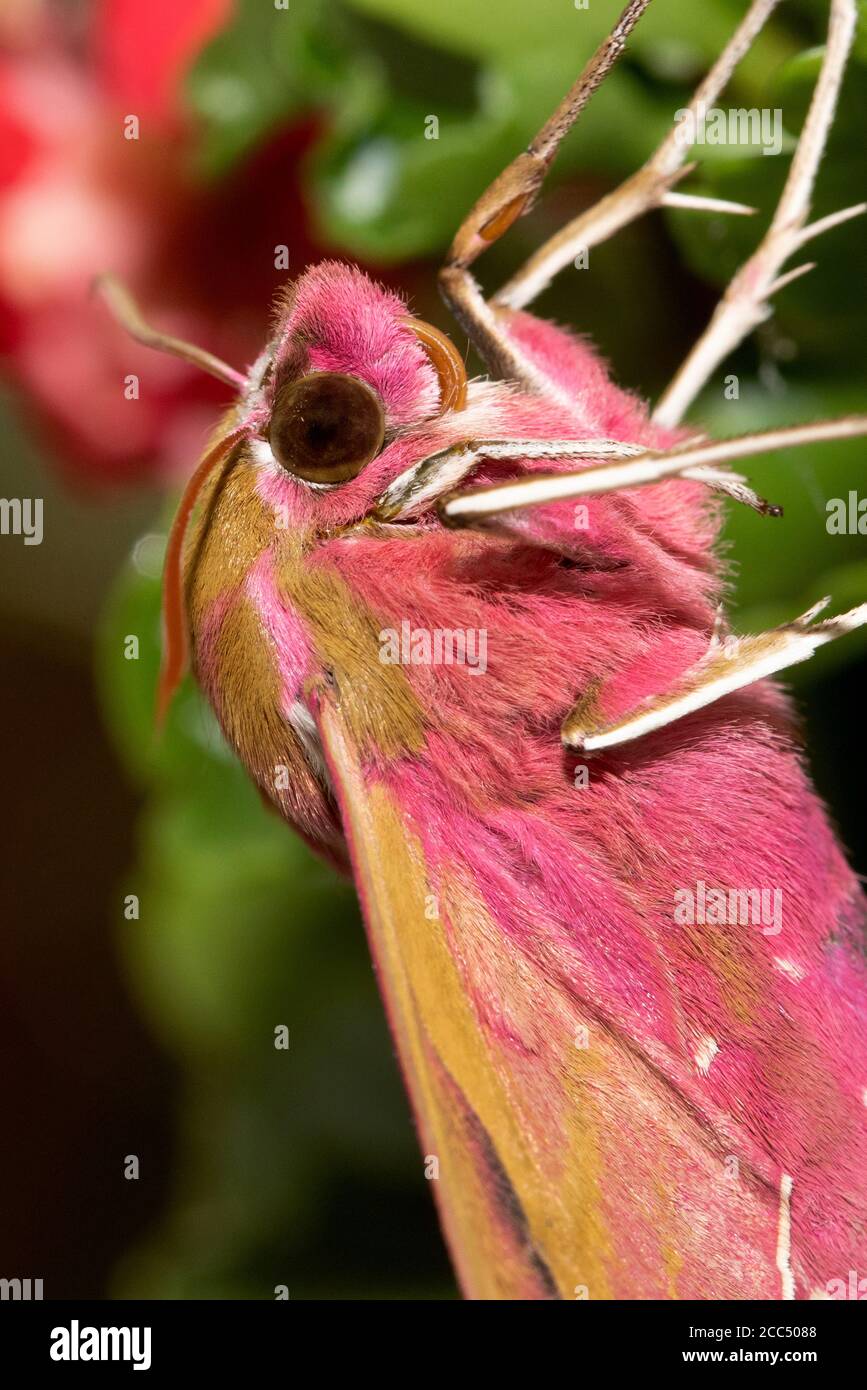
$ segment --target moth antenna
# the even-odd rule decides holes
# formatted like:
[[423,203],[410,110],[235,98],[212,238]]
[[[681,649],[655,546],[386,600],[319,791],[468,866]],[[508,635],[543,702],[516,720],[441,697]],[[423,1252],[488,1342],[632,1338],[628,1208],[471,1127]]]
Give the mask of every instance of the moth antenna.
[[434,367],[439,381],[441,402],[439,415],[452,411],[461,411],[466,407],[467,377],[464,362],[457,349],[447,335],[432,325],[424,321],[408,317],[401,321],[419,340]]
[[234,444],[242,437],[243,431],[238,429],[223,437],[205,455],[186,485],[173,520],[168,539],[164,563],[162,601],[163,635],[163,654],[156,699],[156,726],[161,729],[175,692],[186,670],[188,653],[183,597],[182,564],[183,547],[189,519],[202,488],[217,465],[225,460]]
[[215,356],[205,350],[152,328],[143,318],[136,302],[124,285],[113,274],[105,273],[93,280],[92,290],[103,298],[114,318],[131,337],[146,346],[179,357],[238,390],[246,388],[247,378]]

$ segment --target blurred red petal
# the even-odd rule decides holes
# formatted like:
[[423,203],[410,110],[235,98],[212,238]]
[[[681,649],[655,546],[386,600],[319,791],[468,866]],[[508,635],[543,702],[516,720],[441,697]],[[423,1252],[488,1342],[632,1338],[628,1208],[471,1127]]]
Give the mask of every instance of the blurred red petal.
[[[96,35],[104,87],[99,87],[70,46],[37,45],[0,58],[0,127],[8,182],[0,188],[0,346],[7,355],[6,368],[35,424],[50,439],[68,480],[89,487],[187,476],[227,395],[225,387],[192,369],[130,342],[87,291],[93,274],[111,268],[129,283],[150,322],[209,349],[240,368],[253,359],[267,330],[270,299],[287,272],[274,266],[277,247],[287,246],[290,276],[319,253],[310,236],[301,189],[301,163],[317,132],[312,119],[277,132],[217,185],[193,182],[187,164],[190,130],[170,120],[178,76],[230,10],[229,0],[150,0],[99,0]],[[142,116],[141,140],[132,145],[121,138],[120,116]],[[132,372],[141,380],[138,400],[126,400],[123,383]]]
[[10,99],[6,74],[0,72],[0,190],[15,182],[21,177],[34,155],[37,147],[35,140]]
[[171,121],[179,112],[178,89],[185,72],[200,49],[227,22],[233,7],[233,0],[143,0],[103,0],[97,7],[94,22],[93,44],[101,86],[109,99],[124,108],[127,113],[162,123]]
[[[27,315],[14,359],[13,375],[26,387],[26,403],[56,447],[68,479],[87,485],[139,481],[191,470],[207,436],[206,420],[212,425],[216,409],[227,401],[227,388],[176,359],[155,353],[133,342],[109,319],[101,302],[74,300],[55,302]],[[204,325],[186,319],[169,322],[167,328],[201,334]],[[129,377],[137,378],[137,397],[129,398]]]

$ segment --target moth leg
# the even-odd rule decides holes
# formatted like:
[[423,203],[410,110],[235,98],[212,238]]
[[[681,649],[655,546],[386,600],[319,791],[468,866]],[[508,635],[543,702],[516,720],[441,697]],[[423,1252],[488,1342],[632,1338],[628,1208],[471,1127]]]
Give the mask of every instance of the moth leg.
[[492,373],[522,381],[540,391],[546,388],[545,380],[504,333],[496,313],[486,302],[469,269],[478,256],[532,206],[560,144],[595,91],[620,57],[627,39],[651,0],[630,0],[613,29],[588,62],[579,78],[525,151],[518,155],[484,192],[459,228],[440,274],[440,288],[447,305],[479,351]]
[[769,515],[779,514],[779,508],[773,508],[756,496],[739,475],[726,471],[724,465],[738,459],[793,446],[867,435],[867,415],[853,415],[831,420],[786,427],[714,441],[690,441],[667,452],[642,451],[638,455],[574,473],[533,474],[515,480],[444,497],[437,506],[442,520],[452,526],[473,525],[504,512],[654,483],[673,476],[704,482]]
[[573,261],[577,253],[606,240],[651,209],[668,206],[751,215],[755,210],[744,205],[673,192],[673,186],[695,167],[685,165],[696,126],[695,114],[714,106],[742,57],[750,47],[779,0],[755,0],[724,50],[696,90],[689,105],[693,118],[674,126],[647,162],[620,186],[570,222],[542,246],[492,298],[493,305],[513,309],[524,308],[544,290],[558,272]]
[[379,498],[371,515],[372,520],[386,522],[401,519],[448,493],[475,468],[482,458],[498,460],[538,458],[558,459],[571,458],[630,458],[644,453],[643,447],[631,443],[605,439],[568,440],[534,439],[464,440],[437,451],[421,460],[396,478]]
[[759,635],[721,638],[715,631],[705,657],[688,671],[669,691],[641,702],[623,716],[607,722],[594,717],[594,705],[583,697],[566,717],[561,730],[563,742],[570,748],[593,752],[623,744],[665,726],[745,686],[808,659],[822,645],[867,623],[867,603],[817,624],[812,621],[831,601],[826,598],[790,623]]
[[861,203],[808,224],[811,195],[835,112],[840,88],[856,25],[856,0],[831,0],[828,34],[824,57],[808,113],[792,160],[784,189],[768,230],[755,253],[740,268],[719,303],[710,322],[660,400],[654,415],[655,422],[668,427],[676,425],[714,370],[771,312],[768,301],[777,291],[814,267],[810,262],[780,275],[781,267],[796,252],[821,233],[867,211],[867,203]]

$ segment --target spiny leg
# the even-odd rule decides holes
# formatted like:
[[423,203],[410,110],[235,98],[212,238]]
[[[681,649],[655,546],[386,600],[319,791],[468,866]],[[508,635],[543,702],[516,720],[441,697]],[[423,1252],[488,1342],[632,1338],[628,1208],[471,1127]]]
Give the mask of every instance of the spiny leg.
[[833,618],[814,624],[813,620],[831,601],[826,598],[792,622],[759,635],[721,637],[715,632],[704,659],[695,665],[668,691],[644,701],[620,717],[607,722],[592,715],[593,701],[583,697],[566,718],[562,727],[562,740],[568,747],[588,752],[599,751],[628,742],[661,728],[745,686],[810,658],[818,647],[867,623],[867,603]]
[[714,105],[741,59],[745,55],[780,0],[755,0],[725,49],[696,90],[689,105],[690,119],[675,125],[644,165],[612,192],[577,217],[546,242],[492,298],[493,305],[513,309],[524,308],[546,288],[557,273],[573,261],[579,251],[601,243],[650,210],[665,206],[750,215],[755,210],[740,204],[673,192],[673,185],[692,170],[685,163],[700,112]]
[[518,156],[483,193],[458,230],[440,274],[440,287],[445,301],[494,374],[518,380],[539,391],[550,393],[551,385],[503,331],[495,311],[487,304],[469,269],[478,256],[532,206],[560,143],[623,51],[627,38],[651,0],[630,0],[616,24],[585,67],[573,87],[525,151]]
[[781,197],[768,230],[757,250],[736,274],[717,307],[709,325],[684,362],[656,408],[654,419],[666,428],[676,425],[720,362],[741,343],[750,332],[770,315],[769,299],[777,290],[814,267],[812,262],[780,275],[781,268],[793,253],[824,231],[866,211],[867,204],[861,203],[808,224],[812,191],[836,108],[840,87],[856,25],[856,0],[831,0],[828,36],[821,70]]
[[528,438],[505,440],[462,440],[427,456],[395,478],[378,500],[371,515],[371,520],[385,522],[399,520],[419,511],[448,493],[474,469],[483,458],[491,460],[526,459],[629,458],[645,453],[643,446],[608,439],[563,440]]
[[799,445],[867,435],[867,415],[853,415],[831,420],[779,428],[721,440],[689,442],[666,452],[643,451],[636,456],[575,473],[533,474],[512,481],[445,496],[437,505],[442,521],[451,526],[471,526],[505,512],[650,484],[675,476],[708,483],[764,512],[779,513],[753,494],[742,478],[725,470],[725,465],[739,459]]

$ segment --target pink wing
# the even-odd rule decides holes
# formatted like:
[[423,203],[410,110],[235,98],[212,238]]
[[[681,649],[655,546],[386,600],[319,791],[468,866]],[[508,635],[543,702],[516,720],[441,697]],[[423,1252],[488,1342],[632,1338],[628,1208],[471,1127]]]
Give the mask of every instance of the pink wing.
[[[467,1295],[483,1298],[770,1298],[808,1296],[857,1263],[861,1234],[858,1157],[861,1098],[848,1095],[836,1063],[846,1042],[848,1000],[833,975],[855,978],[842,941],[825,949],[828,959],[807,969],[752,927],[678,931],[645,887],[599,862],[598,843],[583,846],[544,825],[544,808],[454,817],[455,783],[431,768],[426,751],[383,770],[373,748],[357,749],[338,695],[320,696],[319,727],[343,817],[380,981],[418,1123],[450,1247]],[[641,839],[630,846],[636,870]]]

